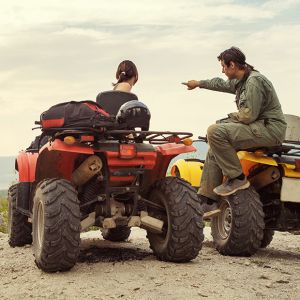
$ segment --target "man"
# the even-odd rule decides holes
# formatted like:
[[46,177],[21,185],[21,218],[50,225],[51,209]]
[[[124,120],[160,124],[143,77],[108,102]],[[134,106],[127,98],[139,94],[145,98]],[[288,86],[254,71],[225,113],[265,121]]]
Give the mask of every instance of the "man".
[[199,197],[203,205],[205,212],[215,209],[219,196],[227,196],[234,193],[238,190],[248,188],[250,184],[242,171],[241,165],[237,155],[237,150],[266,146],[273,146],[280,145],[284,140],[286,128],[286,124],[278,98],[271,82],[246,62],[246,58],[244,54],[239,48],[232,47],[219,54],[218,59],[221,63],[223,73],[228,77],[227,82],[220,78],[214,78],[210,80],[191,80],[183,84],[187,86],[189,91],[197,87],[234,94],[236,95],[236,102],[238,111],[228,114],[228,118],[217,121],[217,123],[210,126],[207,131],[207,137],[210,148],[207,154],[204,167],[199,192],[198,190]]

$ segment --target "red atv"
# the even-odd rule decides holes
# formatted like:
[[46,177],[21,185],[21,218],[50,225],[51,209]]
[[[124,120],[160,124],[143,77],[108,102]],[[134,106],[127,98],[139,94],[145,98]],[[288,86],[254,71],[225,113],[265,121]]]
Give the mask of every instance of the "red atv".
[[[131,227],[137,226],[146,230],[151,249],[160,260],[176,262],[186,262],[196,258],[202,246],[203,236],[203,227],[202,214],[195,189],[187,182],[179,178],[165,176],[170,160],[178,154],[196,150],[190,143],[192,134],[176,132],[160,132],[148,131],[150,114],[146,106],[137,100],[127,102],[119,109],[115,119],[120,129],[116,131],[113,126],[90,126],[86,127],[81,124],[71,125],[61,122],[61,118],[48,112],[48,120],[41,118],[42,131],[47,142],[41,147],[35,145],[20,153],[16,160],[16,169],[19,173],[19,182],[9,189],[9,244],[13,247],[33,243],[33,250],[37,266],[47,272],[63,271],[72,268],[76,262],[79,254],[80,232],[91,226],[98,226],[102,233],[103,238],[112,241],[125,241],[130,235]],[[104,98],[113,99],[119,92],[107,92]],[[87,106],[91,107],[91,103],[80,103]],[[92,107],[95,111],[99,111],[99,107]],[[135,130],[138,126],[143,130]]]

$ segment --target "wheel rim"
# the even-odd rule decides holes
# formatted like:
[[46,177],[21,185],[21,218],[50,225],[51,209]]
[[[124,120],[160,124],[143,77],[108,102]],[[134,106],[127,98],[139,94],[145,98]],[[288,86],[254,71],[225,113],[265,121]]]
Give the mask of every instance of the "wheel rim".
[[44,210],[43,206],[41,202],[38,203],[37,212],[37,240],[39,248],[41,248],[43,242],[44,236]]
[[229,201],[223,201],[221,205],[220,206],[221,213],[219,215],[217,219],[217,224],[219,233],[222,239],[227,239],[229,236],[231,231],[232,225],[232,211],[229,203],[227,202]]

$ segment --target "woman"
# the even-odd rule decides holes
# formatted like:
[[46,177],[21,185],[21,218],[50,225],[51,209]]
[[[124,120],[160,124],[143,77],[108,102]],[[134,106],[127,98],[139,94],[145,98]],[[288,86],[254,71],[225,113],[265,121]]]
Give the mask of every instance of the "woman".
[[120,63],[116,72],[116,76],[117,82],[112,84],[114,86],[113,90],[119,91],[130,92],[132,88],[138,80],[138,73],[137,69],[135,65],[132,61],[128,60],[125,60]]

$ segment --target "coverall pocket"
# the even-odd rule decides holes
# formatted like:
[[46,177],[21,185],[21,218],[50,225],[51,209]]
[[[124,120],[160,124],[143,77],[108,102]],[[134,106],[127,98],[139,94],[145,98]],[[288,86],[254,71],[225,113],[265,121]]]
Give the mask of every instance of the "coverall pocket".
[[252,132],[256,137],[262,137],[263,135],[262,125],[264,128],[264,124],[260,122],[254,122],[250,124],[249,125],[250,129]]

